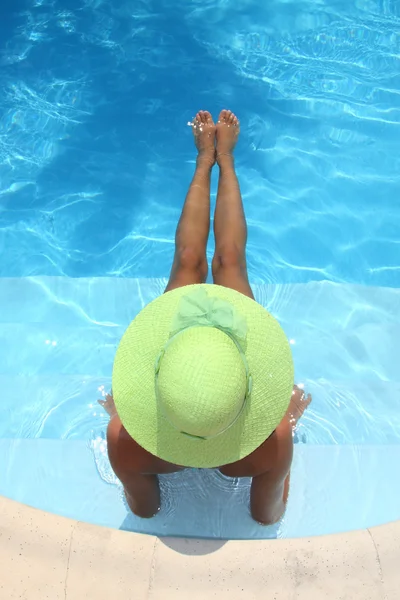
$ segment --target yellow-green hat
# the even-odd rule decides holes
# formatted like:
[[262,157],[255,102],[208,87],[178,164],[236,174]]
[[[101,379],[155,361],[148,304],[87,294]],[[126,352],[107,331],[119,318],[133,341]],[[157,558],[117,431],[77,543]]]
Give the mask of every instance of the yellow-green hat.
[[200,284],[182,287],[166,293],[147,305],[130,324],[118,347],[113,368],[112,383],[115,405],[123,426],[136,442],[150,453],[168,462],[182,466],[204,468],[222,466],[239,460],[250,454],[268,438],[283,418],[289,405],[294,380],[293,363],[289,343],[279,323],[258,303],[236,291],[216,285]]

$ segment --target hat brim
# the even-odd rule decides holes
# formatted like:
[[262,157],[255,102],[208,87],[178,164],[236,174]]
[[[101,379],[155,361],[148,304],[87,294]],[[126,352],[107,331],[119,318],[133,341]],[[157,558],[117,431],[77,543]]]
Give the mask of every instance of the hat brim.
[[294,371],[290,346],[283,330],[277,320],[260,305],[253,300],[231,289],[211,284],[201,284],[208,294],[229,302],[245,317],[247,325],[246,356],[253,383],[250,397],[242,414],[232,427],[217,437],[209,439],[196,439],[179,432],[163,415],[157,403],[155,388],[155,363],[162,349],[168,340],[174,315],[177,311],[181,297],[191,292],[195,286],[185,286],[163,294],[145,307],[132,322],[124,334],[117,350],[112,375],[112,386],[116,409],[124,427],[131,437],[148,452],[170,463],[186,467],[209,468],[221,466],[235,462],[249,455],[267,439],[280,423],[288,408],[293,387]]

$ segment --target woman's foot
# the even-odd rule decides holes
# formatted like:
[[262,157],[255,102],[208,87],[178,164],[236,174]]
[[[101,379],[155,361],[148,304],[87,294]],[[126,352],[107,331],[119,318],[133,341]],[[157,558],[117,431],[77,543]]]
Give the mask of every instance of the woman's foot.
[[216,128],[211,115],[208,111],[199,111],[193,120],[192,127],[195,144],[198,150],[198,162],[202,160],[209,162],[212,166],[215,162],[215,138]]
[[233,155],[233,151],[238,139],[240,128],[239,120],[237,118],[234,113],[228,110],[222,110],[219,117],[216,127],[216,157],[218,162],[220,154],[221,156],[228,155]]

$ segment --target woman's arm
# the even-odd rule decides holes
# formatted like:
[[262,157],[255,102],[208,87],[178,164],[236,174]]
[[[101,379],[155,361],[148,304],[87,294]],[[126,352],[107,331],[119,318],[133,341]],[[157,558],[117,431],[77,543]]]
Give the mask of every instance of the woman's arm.
[[107,431],[107,446],[110,463],[116,475],[120,480],[124,487],[126,499],[132,512],[141,518],[150,518],[156,515],[160,508],[160,493],[157,475],[147,471],[151,466],[152,457],[136,444],[123,427],[117,414],[110,419]]
[[272,462],[272,467],[266,472],[253,477],[251,488],[250,497],[251,513],[254,520],[263,525],[269,525],[277,522],[284,514],[289,491],[290,474],[290,470],[293,454],[293,440],[292,429],[289,419],[285,418],[274,433],[275,438],[272,450],[274,453],[274,459]]

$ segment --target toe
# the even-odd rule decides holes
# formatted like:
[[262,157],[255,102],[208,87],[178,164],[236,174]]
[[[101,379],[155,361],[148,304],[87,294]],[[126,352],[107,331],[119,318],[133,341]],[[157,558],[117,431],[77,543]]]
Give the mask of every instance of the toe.
[[194,131],[195,129],[196,131],[201,123],[201,116],[199,111],[194,118],[192,123]]
[[204,122],[208,124],[211,124],[213,122],[211,114],[209,111],[204,111]]
[[219,117],[219,122],[223,122],[223,123],[227,122],[227,120],[229,112],[225,109],[223,109],[220,114]]
[[233,124],[234,122],[235,116],[233,112],[230,112],[229,116],[229,120],[230,124]]

